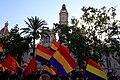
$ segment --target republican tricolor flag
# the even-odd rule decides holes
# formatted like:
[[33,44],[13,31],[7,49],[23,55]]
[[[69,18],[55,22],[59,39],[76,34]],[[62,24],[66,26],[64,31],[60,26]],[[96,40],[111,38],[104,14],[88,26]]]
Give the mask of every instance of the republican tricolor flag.
[[97,63],[90,59],[88,59],[88,64],[87,64],[85,73],[87,77],[92,79],[95,80],[107,80],[107,76],[106,75],[102,69]]
[[0,52],[3,52],[3,46],[1,42],[0,45]]
[[37,45],[36,54],[36,60],[40,62],[41,62],[41,63],[46,65],[54,53],[46,48],[39,44]]
[[60,44],[58,48],[53,55],[49,61],[50,64],[60,72],[60,76],[64,76],[73,70],[77,65],[77,64],[74,60],[70,55],[68,52],[69,51],[65,51],[67,50]]
[[57,70],[52,66],[48,66],[44,65],[44,68],[42,72],[47,74],[52,77],[57,74]]
[[56,39],[53,39],[52,43],[49,50],[53,52],[55,52],[58,48],[60,45],[61,44],[57,42]]
[[17,72],[17,61],[11,56],[9,54],[6,60],[3,64],[3,66],[15,72]]
[[28,64],[28,65],[25,72],[25,76],[26,76],[32,73],[32,71],[37,72],[37,66],[36,59],[34,57]]
[[3,50],[3,45],[4,44],[0,43],[0,58],[2,56]]
[[[53,52],[55,52],[61,44],[60,43],[55,40],[57,39],[53,39],[51,46],[50,44],[50,49],[49,50]],[[68,47],[62,46],[64,47],[67,52],[68,50],[68,54],[70,52]]]

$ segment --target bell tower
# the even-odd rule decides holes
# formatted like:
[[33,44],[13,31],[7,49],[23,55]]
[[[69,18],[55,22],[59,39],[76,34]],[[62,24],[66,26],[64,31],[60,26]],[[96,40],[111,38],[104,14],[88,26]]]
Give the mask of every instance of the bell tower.
[[66,7],[65,3],[64,5],[63,3],[62,8],[60,11],[59,16],[59,23],[62,24],[68,25],[68,13]]

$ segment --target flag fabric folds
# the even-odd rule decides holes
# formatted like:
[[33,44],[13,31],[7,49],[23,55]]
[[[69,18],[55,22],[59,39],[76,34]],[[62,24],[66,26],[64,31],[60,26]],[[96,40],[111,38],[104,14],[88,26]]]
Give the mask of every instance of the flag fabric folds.
[[3,50],[3,46],[0,42],[0,58],[2,56]]
[[0,52],[3,52],[3,46],[0,42]]
[[25,69],[21,66],[20,65],[15,57],[14,58],[16,61],[17,67],[17,71],[23,71]]
[[0,60],[0,66],[1,68],[3,64]]
[[41,62],[41,63],[46,65],[52,56],[53,54],[53,52],[44,47],[39,44],[37,45],[36,56],[36,60],[40,62]]
[[0,71],[4,71],[3,62],[0,61]]
[[17,61],[11,56],[9,54],[6,60],[3,64],[3,66],[15,72],[17,71]]
[[77,65],[77,64],[74,60],[62,45],[59,45],[58,49],[57,49],[49,61],[50,64],[59,71],[61,76],[65,76],[65,75],[73,70]]
[[28,64],[28,65],[25,72],[25,76],[26,76],[30,74],[31,74],[32,71],[37,72],[37,68],[36,59],[34,57]]
[[[49,50],[53,52],[55,52],[58,48],[60,45],[60,43],[55,40],[57,39],[53,39],[52,43]],[[68,54],[70,52],[68,47],[62,46],[64,47],[67,52],[68,50]]]
[[66,50],[69,54],[70,52],[70,51],[68,47],[65,47]]
[[57,71],[53,66],[49,66],[51,67],[44,65],[44,68],[42,72],[47,74],[52,77],[52,76],[56,75]]
[[85,75],[89,78],[91,78],[95,80],[107,80],[107,76],[106,75],[102,69],[97,63],[90,59],[88,59],[88,63],[86,68]]
[[49,50],[53,52],[55,52],[58,48],[60,45],[56,40],[57,39],[53,39],[52,43]]

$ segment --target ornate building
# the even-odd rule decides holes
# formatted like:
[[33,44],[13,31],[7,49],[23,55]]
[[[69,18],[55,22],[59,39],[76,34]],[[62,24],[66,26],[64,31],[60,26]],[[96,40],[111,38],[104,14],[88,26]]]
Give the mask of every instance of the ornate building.
[[66,7],[65,3],[64,5],[63,3],[62,8],[60,11],[59,16],[59,23],[62,24],[68,25],[68,13]]
[[[51,43],[55,36],[55,34],[53,30],[48,28],[49,27],[44,27],[46,30],[48,34],[47,37],[42,37],[40,41],[41,42],[39,43],[45,47],[49,47]],[[59,14],[59,24],[69,25],[68,24],[68,13],[66,7],[66,6],[67,5],[63,4]]]
[[0,31],[0,37],[3,36],[9,36],[9,32],[8,27],[9,23],[8,25],[8,20],[5,24],[5,25]]
[[47,48],[49,47],[52,42],[53,38],[54,40],[55,35],[53,30],[48,28],[49,27],[44,27],[44,29],[48,35],[44,35],[44,37],[41,37],[40,42],[40,44]]

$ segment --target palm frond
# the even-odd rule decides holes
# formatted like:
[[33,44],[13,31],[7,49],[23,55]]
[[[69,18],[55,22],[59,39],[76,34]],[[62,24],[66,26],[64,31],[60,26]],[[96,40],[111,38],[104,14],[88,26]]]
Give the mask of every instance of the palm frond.
[[[41,28],[45,25],[47,25],[46,21],[41,19],[38,19],[40,18],[36,16],[34,17],[27,18],[29,17],[26,18],[29,20],[24,22],[28,25],[28,28],[24,28],[20,30],[23,30],[22,33],[28,34],[28,32],[30,37],[31,35],[34,39],[37,35],[39,38],[41,34],[42,37],[43,34],[47,34],[43,31],[45,29]],[[28,35],[27,34],[27,36],[28,36]]]

